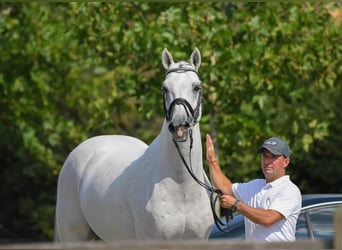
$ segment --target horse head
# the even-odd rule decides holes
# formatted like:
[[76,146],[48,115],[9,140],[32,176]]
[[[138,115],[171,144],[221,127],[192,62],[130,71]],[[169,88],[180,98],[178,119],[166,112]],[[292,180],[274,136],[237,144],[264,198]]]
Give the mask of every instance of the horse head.
[[196,47],[190,57],[190,62],[181,61],[175,63],[172,56],[168,50],[164,49],[162,53],[162,63],[166,70],[166,76],[162,86],[165,117],[165,119],[168,124],[168,128],[173,137],[174,140],[182,142],[187,140],[189,133],[195,125],[197,125],[201,117],[202,111],[202,85],[198,73],[198,69],[201,63],[201,57],[200,52]]

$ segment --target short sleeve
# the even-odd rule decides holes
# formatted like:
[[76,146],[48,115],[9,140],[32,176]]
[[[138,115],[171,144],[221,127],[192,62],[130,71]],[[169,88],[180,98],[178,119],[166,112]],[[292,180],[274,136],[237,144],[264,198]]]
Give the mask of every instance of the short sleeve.
[[290,187],[292,188],[283,189],[283,191],[279,193],[275,196],[270,205],[269,209],[271,209],[279,212],[286,218],[287,218],[296,211],[299,211],[301,207],[301,195],[299,189],[295,186]]
[[257,192],[259,192],[262,187],[265,183],[266,182],[262,179],[256,179],[246,183],[234,183],[232,186],[232,190],[235,197],[240,200],[244,202],[244,203],[248,203],[252,197],[254,197]]

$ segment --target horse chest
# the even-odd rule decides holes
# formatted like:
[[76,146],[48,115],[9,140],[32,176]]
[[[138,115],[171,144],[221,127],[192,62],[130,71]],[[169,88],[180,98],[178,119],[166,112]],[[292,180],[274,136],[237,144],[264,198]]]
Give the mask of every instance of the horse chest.
[[133,206],[134,214],[134,220],[140,223],[136,223],[138,238],[161,238],[165,239],[180,238],[203,238],[209,232],[208,225],[212,225],[212,215],[210,209],[210,201],[205,191],[200,189],[200,187],[193,188],[186,191],[181,189],[182,188],[171,179],[166,179],[154,185],[153,189],[145,193],[145,200],[138,203],[143,204],[140,208]]

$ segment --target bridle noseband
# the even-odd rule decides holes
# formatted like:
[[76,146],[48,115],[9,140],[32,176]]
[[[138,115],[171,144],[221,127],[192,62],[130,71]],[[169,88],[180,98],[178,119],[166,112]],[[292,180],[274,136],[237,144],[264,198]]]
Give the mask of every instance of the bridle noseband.
[[[189,164],[185,159],[181,152],[177,142],[174,138],[173,140],[174,144],[182,161],[192,178],[201,186],[210,192],[211,206],[212,214],[213,212],[214,221],[218,229],[223,232],[228,232],[222,228],[227,225],[232,220],[233,216],[231,209],[221,208],[221,213],[223,213],[226,219],[226,223],[222,222],[219,217],[216,213],[215,207],[219,197],[223,194],[221,190],[215,189],[211,186],[197,178],[193,171],[191,159],[191,154],[193,142],[192,131],[192,127],[198,122],[200,107],[202,103],[203,96],[202,95],[202,90],[200,90],[198,99],[196,107],[193,109],[189,102],[183,98],[175,98],[171,103],[168,110],[166,107],[165,92],[163,98],[163,102],[164,108],[165,118],[168,123],[171,121],[173,110],[176,105],[182,105],[185,109],[187,113],[189,126],[190,141],[190,145]],[[194,72],[198,75],[197,71],[191,68],[187,67],[181,67],[168,70],[165,75],[172,73],[184,73],[188,71]],[[214,193],[216,195],[214,198]]]

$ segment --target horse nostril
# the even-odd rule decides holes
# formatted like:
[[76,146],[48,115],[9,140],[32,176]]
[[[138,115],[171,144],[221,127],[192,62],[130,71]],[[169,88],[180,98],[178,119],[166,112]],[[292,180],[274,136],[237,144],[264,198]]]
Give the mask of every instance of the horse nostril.
[[173,133],[177,130],[176,129],[173,123],[170,123],[168,127],[169,132]]
[[189,122],[182,122],[181,125],[181,127],[185,128],[189,128],[190,126]]

